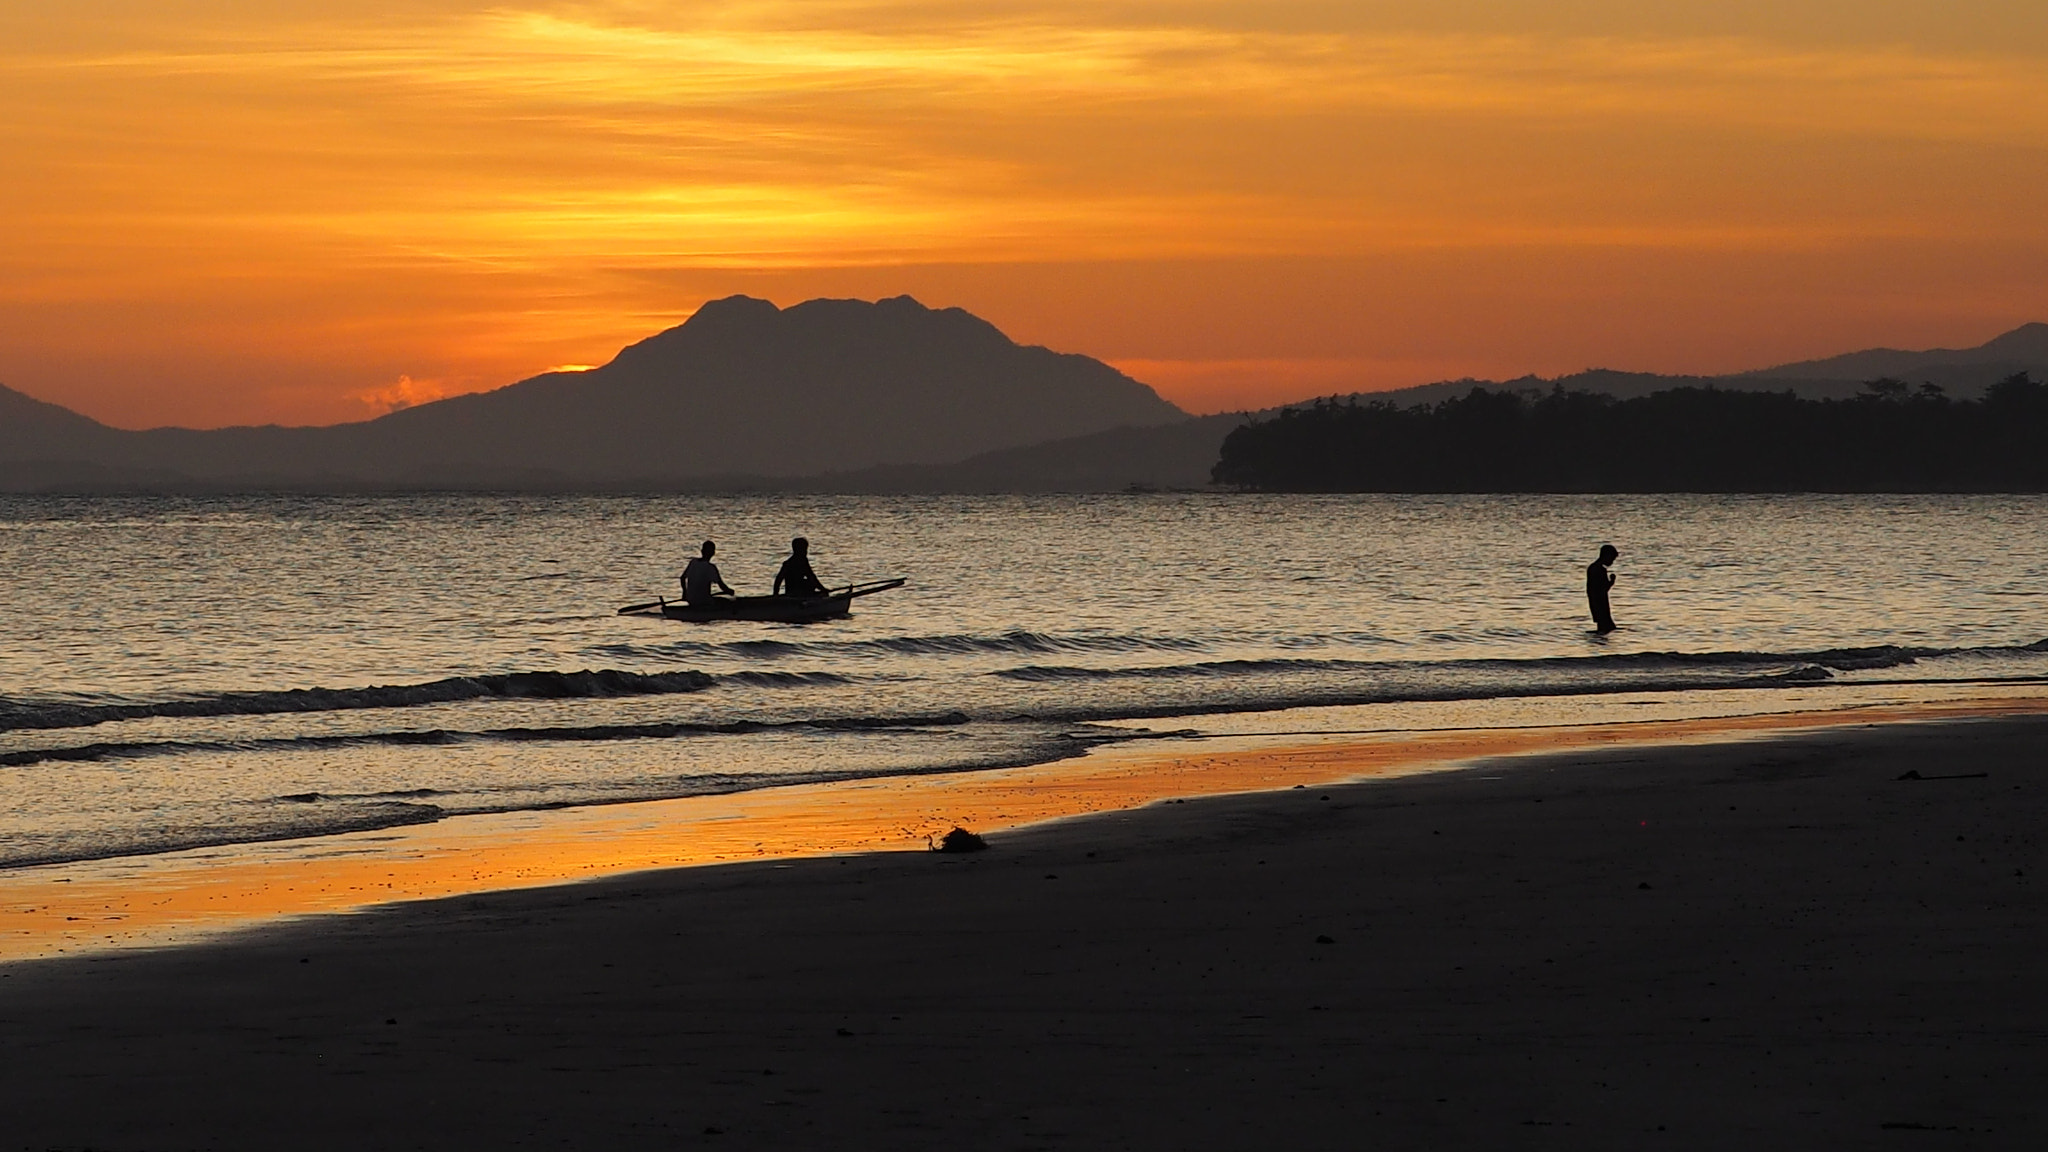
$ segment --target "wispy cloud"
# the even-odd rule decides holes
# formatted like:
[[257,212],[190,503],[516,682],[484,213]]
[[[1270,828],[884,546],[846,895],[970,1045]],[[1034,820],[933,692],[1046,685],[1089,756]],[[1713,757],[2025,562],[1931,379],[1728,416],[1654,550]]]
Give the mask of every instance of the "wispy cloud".
[[355,399],[379,415],[442,399],[459,391],[437,381],[427,380],[414,380],[411,376],[401,375],[395,382],[381,387],[363,390],[355,394]]
[[580,6],[562,11],[498,9],[407,24],[308,23],[252,30],[192,28],[179,46],[101,54],[74,53],[10,59],[9,70],[85,69],[116,75],[261,78],[297,85],[323,82],[390,83],[457,96],[470,108],[531,102],[561,109],[747,106],[763,99],[783,103],[815,95],[998,98],[1004,101],[1124,100],[1143,105],[1203,108],[1482,111],[1527,116],[1695,117],[1724,122],[1944,138],[2042,140],[2048,83],[2034,58],[1889,47],[1792,47],[1744,38],[1640,38],[1462,34],[1291,32],[1159,23],[1118,26],[1039,22],[1020,12],[1003,19],[961,18],[966,5],[944,5],[956,18],[887,30],[890,6],[858,6],[885,30],[795,24],[791,12],[831,15],[831,5],[717,5],[689,23],[635,23],[645,5]]
[[[51,86],[85,124],[139,138],[132,163],[97,154],[100,175],[155,182],[160,215],[204,228],[294,233],[455,259],[546,261],[578,253],[710,266],[944,258],[1127,257],[1435,243],[1776,243],[1808,222],[1784,221],[1581,218],[1524,200],[1521,211],[1489,212],[1471,201],[1488,159],[1528,167],[1530,143],[1501,139],[1516,132],[1550,133],[1562,163],[1609,167],[1585,138],[1632,131],[2048,144],[2048,73],[2018,61],[1891,49],[1795,50],[1747,41],[1261,31],[1182,24],[1056,24],[1023,13],[939,23],[935,6],[823,6],[820,26],[797,25],[793,5],[686,6],[692,21],[631,5],[491,10],[408,23],[301,23],[249,30],[194,28],[159,48],[9,58],[17,79]],[[1433,189],[1388,189],[1387,173],[1416,163],[1403,125],[1478,138],[1463,167],[1437,154]],[[1294,154],[1276,153],[1274,125],[1291,126]],[[1880,218],[1860,222],[1880,234],[1912,226]],[[99,210],[89,202],[49,210],[82,218]],[[852,13],[880,30],[834,26]]]
[[452,324],[475,325],[510,293],[549,284],[548,316],[618,308],[619,274],[652,269],[752,270],[1499,250],[1520,247],[1786,252],[1881,241],[1999,240],[2048,234],[2038,196],[2016,191],[2048,164],[2048,67],[2023,53],[1635,30],[1573,34],[1313,18],[1317,6],[1154,0],[592,2],[495,6],[303,0],[261,20],[238,5],[109,5],[106,19],[36,17],[63,35],[12,35],[0,14],[0,208],[14,229],[0,256],[0,301],[165,299],[242,282],[264,312],[286,291],[372,311],[421,294]]

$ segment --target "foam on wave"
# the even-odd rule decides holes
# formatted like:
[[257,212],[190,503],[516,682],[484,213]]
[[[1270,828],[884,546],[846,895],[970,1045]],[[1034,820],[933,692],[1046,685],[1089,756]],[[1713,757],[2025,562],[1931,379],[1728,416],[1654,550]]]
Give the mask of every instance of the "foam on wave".
[[[419,684],[234,692],[160,701],[96,703],[0,700],[0,731],[88,727],[105,722],[160,717],[211,717],[412,707],[490,699],[559,699],[604,698],[701,692],[725,681],[759,687],[836,686],[855,682],[843,674],[818,671],[794,672],[753,669],[716,675],[694,670],[647,673],[606,669],[570,672],[534,671],[448,678]],[[1644,672],[1718,669],[1777,679],[1821,679],[1834,672],[1882,670],[1940,657],[2030,655],[2048,652],[2048,638],[2020,647],[1943,648],[1885,645],[1800,652],[1651,652],[1590,656],[1424,662],[1297,658],[1244,659],[1101,668],[1076,665],[1032,664],[993,671],[990,676],[1025,682],[1153,680],[1315,672],[1354,674],[1422,673],[1433,677],[1491,671],[1519,679],[1542,672],[1568,670],[1590,682],[1606,671],[1634,673],[1630,686],[1639,688]],[[840,648],[870,646],[929,652],[985,651],[1048,652],[1201,649],[1200,643],[1120,637],[1064,638],[1016,631],[999,637],[915,637],[852,642]],[[60,750],[36,759],[65,759]]]
[[1523,673],[1568,670],[1592,676],[1611,671],[1635,673],[1695,670],[1748,671],[1778,679],[1823,679],[1835,672],[1879,670],[1910,665],[1926,659],[1960,656],[2034,655],[2048,650],[2048,639],[2022,647],[1936,648],[1891,645],[1780,653],[1748,651],[1702,652],[1650,652],[1589,656],[1413,662],[1298,658],[1233,660],[1108,668],[1062,665],[1027,665],[994,671],[991,676],[1023,681],[1158,679],[1308,671],[1449,674],[1484,670]]
[[[347,747],[444,745],[468,742],[599,742],[745,734],[782,730],[866,731],[960,726],[972,719],[962,711],[933,714],[877,716],[830,716],[791,721],[736,721],[725,723],[661,722],[572,726],[511,727],[466,731],[439,729],[386,731],[335,735],[310,735],[230,741],[154,741],[106,742],[0,753],[0,767],[23,767],[52,762],[86,762],[184,754],[264,751],[285,752]],[[318,792],[282,797],[307,801],[334,798]],[[432,788],[376,795],[415,796],[435,794]]]
[[133,703],[32,703],[0,701],[0,731],[90,726],[111,721],[160,717],[210,717],[406,707],[487,699],[575,699],[698,692],[713,687],[718,678],[699,671],[639,673],[609,669],[571,672],[537,671],[446,678],[421,684],[222,693],[181,699]]
[[995,635],[952,634],[928,636],[886,637],[844,641],[795,641],[763,639],[715,643],[685,641],[656,645],[612,644],[597,646],[589,651],[620,658],[659,659],[742,659],[769,660],[803,656],[1032,654],[1079,653],[1123,653],[1143,651],[1205,651],[1209,646],[1205,640],[1181,637],[1057,635],[1017,630]]
[[21,842],[0,846],[0,869],[154,854],[228,845],[377,830],[439,821],[448,813],[433,804],[391,802],[351,803],[340,807],[291,804],[274,811],[259,823],[151,829],[149,833],[99,841]]

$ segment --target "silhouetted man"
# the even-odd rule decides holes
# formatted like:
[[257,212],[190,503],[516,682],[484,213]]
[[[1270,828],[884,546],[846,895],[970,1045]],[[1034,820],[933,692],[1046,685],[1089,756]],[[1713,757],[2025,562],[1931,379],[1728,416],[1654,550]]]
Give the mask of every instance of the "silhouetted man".
[[802,536],[791,540],[792,555],[783,563],[774,581],[773,590],[774,595],[803,596],[825,595],[826,589],[814,573],[808,560],[808,540]]
[[685,602],[693,604],[708,602],[714,598],[714,587],[729,596],[734,594],[733,590],[725,584],[717,566],[711,561],[716,549],[713,541],[705,540],[702,545],[700,557],[692,559],[687,565],[680,577]]
[[1617,578],[1609,569],[1619,552],[1610,544],[1603,544],[1596,561],[1588,565],[1586,572],[1586,590],[1592,617],[1599,633],[1605,634],[1616,629],[1611,613],[1608,593]]

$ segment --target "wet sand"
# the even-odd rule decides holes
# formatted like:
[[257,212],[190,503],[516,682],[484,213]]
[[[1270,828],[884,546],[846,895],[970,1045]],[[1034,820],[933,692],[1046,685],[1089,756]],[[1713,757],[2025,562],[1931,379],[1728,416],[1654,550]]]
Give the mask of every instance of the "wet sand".
[[1165,803],[1000,833],[976,856],[888,853],[664,871],[537,889],[468,895],[304,922],[206,946],[0,966],[0,1148],[1086,1147],[2033,1148],[2048,1140],[2048,904],[2048,718],[2018,717],[1861,726],[1701,746],[1617,748],[1487,762],[1462,771]]
[[[1428,730],[1331,731],[1144,741],[1095,749],[1085,756],[1023,767],[783,787],[640,803],[453,817],[430,824],[68,864],[0,870],[0,962],[125,947],[194,942],[295,916],[352,911],[380,904],[533,887],[669,867],[923,848],[956,824],[987,832],[1181,798],[1290,788],[1437,771],[1483,757],[1754,737],[1801,728],[2048,712],[2048,699],[2030,686],[1976,689],[1977,695],[1954,699],[1572,725],[1472,727]],[[1343,710],[1308,710],[1295,718],[1327,723]]]

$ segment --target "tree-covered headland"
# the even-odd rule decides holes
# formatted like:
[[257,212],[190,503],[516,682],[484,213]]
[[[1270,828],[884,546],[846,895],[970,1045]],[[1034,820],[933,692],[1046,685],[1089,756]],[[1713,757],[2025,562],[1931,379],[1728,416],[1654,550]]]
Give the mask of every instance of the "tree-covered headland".
[[1257,492],[2048,492],[2048,387],[2021,374],[1997,383],[1979,400],[1953,400],[1935,386],[1875,380],[1854,400],[1806,400],[1792,393],[1680,388],[1631,399],[1557,389],[1539,397],[1475,387],[1466,396],[1405,409],[1386,402],[1322,401],[1240,427],[1227,436],[1212,475],[1215,482]]

